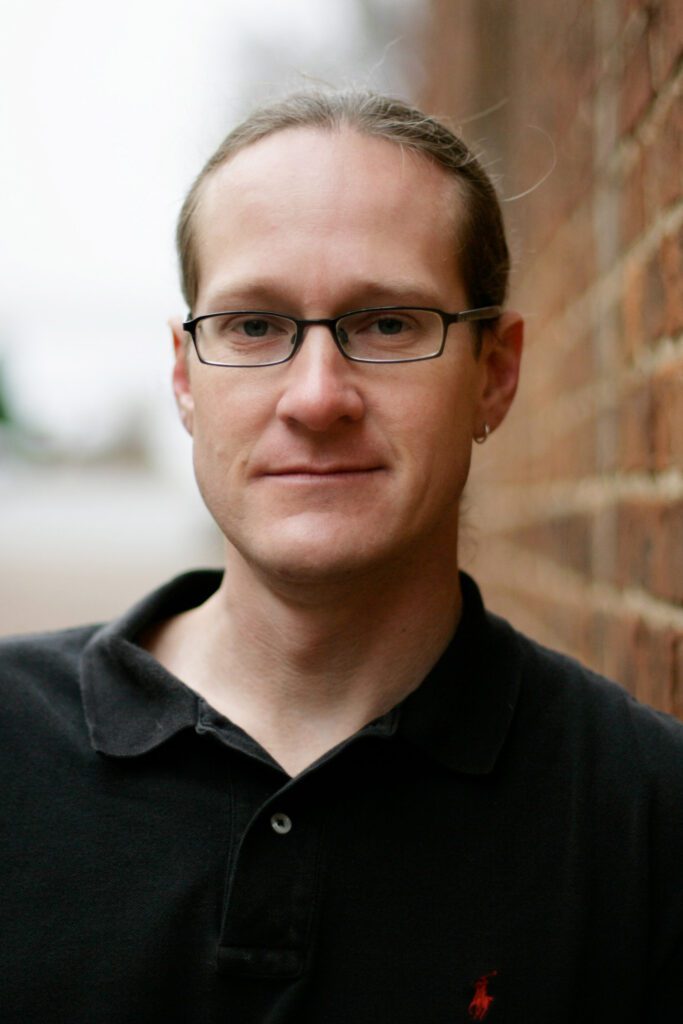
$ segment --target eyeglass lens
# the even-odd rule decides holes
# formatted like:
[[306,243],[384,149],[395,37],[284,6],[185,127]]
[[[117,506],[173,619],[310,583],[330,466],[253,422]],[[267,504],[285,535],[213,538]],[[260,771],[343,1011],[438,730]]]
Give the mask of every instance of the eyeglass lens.
[[[353,359],[373,361],[394,361],[419,359],[437,353],[441,347],[443,328],[440,316],[432,311],[406,308],[387,310],[366,310],[341,317],[337,322],[337,338],[346,355]],[[261,365],[286,360],[297,342],[297,325],[295,321],[276,314],[243,312],[229,313],[207,317],[197,323],[196,340],[200,357],[208,362],[230,365]]]

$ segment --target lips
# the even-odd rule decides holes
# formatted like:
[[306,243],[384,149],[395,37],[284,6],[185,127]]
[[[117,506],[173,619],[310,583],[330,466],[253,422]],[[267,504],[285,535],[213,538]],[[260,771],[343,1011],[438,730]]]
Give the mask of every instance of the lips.
[[263,475],[272,476],[330,476],[374,472],[384,468],[378,465],[343,464],[322,465],[313,465],[301,463],[285,467],[278,467],[274,469],[265,471]]

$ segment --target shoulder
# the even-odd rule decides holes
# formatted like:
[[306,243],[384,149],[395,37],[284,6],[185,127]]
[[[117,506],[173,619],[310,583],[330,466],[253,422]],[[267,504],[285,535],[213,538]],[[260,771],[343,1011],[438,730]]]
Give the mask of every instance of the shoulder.
[[78,662],[84,648],[100,626],[96,625],[88,625],[49,632],[19,635],[0,638],[0,679],[4,680],[17,674],[25,674],[38,671],[73,668]]
[[28,715],[34,727],[43,718],[53,718],[80,703],[79,677],[83,651],[99,627],[91,625],[46,633],[0,638],[0,699],[2,707],[2,719],[14,722],[15,726]]
[[508,623],[489,614],[493,630],[507,633],[507,641],[516,647],[520,680],[520,716],[540,721],[560,750],[568,748],[602,766],[610,764],[623,771],[626,764],[644,780],[676,777],[679,781],[678,791],[683,798],[683,723],[672,716],[641,703],[617,682],[606,678],[569,656],[548,648],[516,631]]

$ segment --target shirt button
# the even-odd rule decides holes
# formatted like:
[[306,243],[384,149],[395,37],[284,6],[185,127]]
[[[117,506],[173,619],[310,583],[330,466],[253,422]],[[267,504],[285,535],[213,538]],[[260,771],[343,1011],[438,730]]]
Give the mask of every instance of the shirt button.
[[285,813],[274,813],[270,819],[271,825],[274,831],[279,834],[287,834],[292,828],[292,821]]

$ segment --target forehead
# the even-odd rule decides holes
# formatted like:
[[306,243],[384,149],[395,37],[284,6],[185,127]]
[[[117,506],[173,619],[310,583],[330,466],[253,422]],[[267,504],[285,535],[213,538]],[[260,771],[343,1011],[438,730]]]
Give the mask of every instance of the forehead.
[[291,275],[301,285],[303,276],[310,295],[316,295],[316,282],[333,280],[342,286],[385,276],[437,289],[452,286],[458,274],[454,240],[462,205],[457,179],[428,157],[390,141],[360,134],[352,130],[287,129],[247,146],[215,171],[203,185],[195,215],[194,236],[200,295],[207,298],[236,278],[285,281]]

